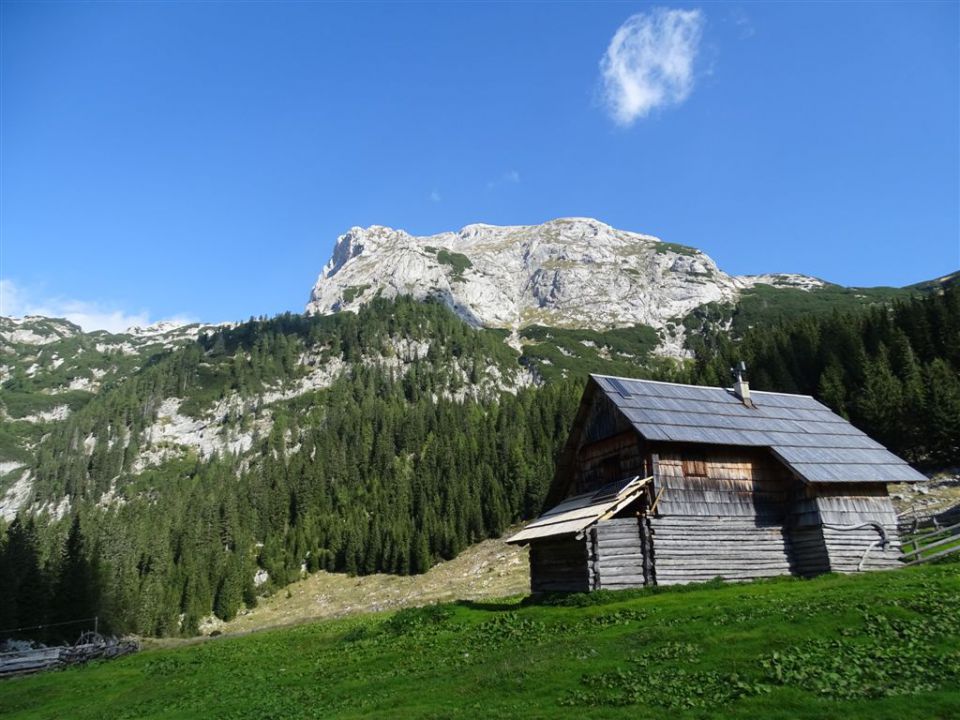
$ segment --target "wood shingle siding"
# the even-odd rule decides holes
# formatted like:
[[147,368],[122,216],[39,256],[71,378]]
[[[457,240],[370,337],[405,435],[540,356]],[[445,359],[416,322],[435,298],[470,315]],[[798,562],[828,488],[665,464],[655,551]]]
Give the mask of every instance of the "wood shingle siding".
[[[679,449],[661,450],[658,454],[658,466],[654,481],[655,489],[664,489],[657,509],[661,515],[711,516],[731,516],[757,518],[762,524],[782,523],[786,512],[786,499],[791,476],[761,451],[748,448],[717,448],[703,449],[695,447],[689,450]],[[685,475],[684,466],[687,451],[703,459],[705,476],[701,477]]]

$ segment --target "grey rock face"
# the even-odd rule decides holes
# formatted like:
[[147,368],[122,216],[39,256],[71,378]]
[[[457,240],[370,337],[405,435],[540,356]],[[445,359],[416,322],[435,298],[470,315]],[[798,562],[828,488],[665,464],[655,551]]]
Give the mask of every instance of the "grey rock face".
[[321,314],[354,309],[379,294],[387,298],[406,293],[419,299],[439,297],[471,325],[517,329],[531,324],[598,329],[644,324],[659,328],[709,302],[735,302],[742,290],[759,282],[778,284],[778,278],[789,279],[790,286],[812,287],[823,283],[803,276],[764,276],[760,278],[735,278],[721,271],[710,257],[698,250],[663,242],[652,236],[616,229],[590,218],[564,218],[533,226],[470,225],[460,230],[421,238],[383,226],[355,227],[339,238],[332,256],[313,289],[306,312]]

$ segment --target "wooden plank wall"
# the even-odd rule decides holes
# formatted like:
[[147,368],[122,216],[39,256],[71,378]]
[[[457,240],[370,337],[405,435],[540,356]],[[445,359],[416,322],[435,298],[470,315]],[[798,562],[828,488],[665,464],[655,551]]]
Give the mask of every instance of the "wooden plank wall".
[[789,532],[789,543],[788,547],[794,573],[804,577],[810,577],[830,571],[830,563],[822,527],[817,524],[800,527],[792,527]]
[[[608,483],[631,476],[644,474],[644,458],[641,438],[632,425],[603,393],[596,393],[583,430],[581,444],[577,449],[573,467],[572,495],[593,491]],[[609,464],[612,460],[617,467],[613,477],[610,473]]]
[[599,477],[585,477],[581,483],[583,461],[580,456],[582,450],[592,445],[628,431],[639,438],[631,423],[617,409],[595,382],[591,380],[588,384],[566,443],[557,461],[556,473],[546,497],[546,507],[552,507],[570,496],[587,492],[583,487],[594,487]]
[[583,539],[577,540],[571,537],[549,538],[531,543],[530,556],[531,589],[533,593],[554,592],[584,592],[592,589],[592,579],[590,575],[587,542]]
[[644,566],[644,545],[641,525],[645,520],[635,517],[616,518],[599,522],[595,529],[594,548],[595,588],[612,589],[619,589],[644,586],[647,582]]
[[830,570],[837,572],[855,572],[868,547],[879,538],[879,533],[870,527],[857,530],[839,530],[828,526],[832,525],[855,525],[866,522],[875,522],[883,526],[890,543],[884,551],[874,547],[867,555],[863,570],[894,568],[901,565],[901,544],[897,528],[896,513],[888,495],[886,485],[878,484],[826,484],[812,487],[823,527],[823,534]]
[[789,511],[787,519],[789,530],[789,547],[794,573],[804,577],[810,577],[830,571],[830,567],[815,492],[810,486],[802,483],[798,480],[794,485],[792,496],[789,502]]
[[684,516],[674,515],[651,518],[649,522],[653,532],[654,571],[657,584],[663,585],[705,581],[718,577],[734,580],[776,576],[790,573],[792,569],[788,552],[788,540],[782,525],[757,525],[751,518],[731,516]]
[[[660,449],[655,489],[660,496],[656,517],[651,518],[654,572],[657,584],[672,584],[703,581],[719,576],[729,579],[745,579],[789,574],[792,569],[788,545],[789,541],[784,525],[793,478],[771,457],[750,448],[706,448]],[[683,457],[692,452],[705,459],[707,477],[685,477],[683,470]]]

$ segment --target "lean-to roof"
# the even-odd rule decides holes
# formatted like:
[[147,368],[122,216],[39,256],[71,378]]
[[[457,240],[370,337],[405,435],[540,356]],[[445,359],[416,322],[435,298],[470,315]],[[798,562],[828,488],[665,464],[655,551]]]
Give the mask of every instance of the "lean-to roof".
[[638,476],[632,478],[611,483],[594,492],[574,496],[562,502],[529,524],[525,528],[508,539],[508,543],[523,544],[532,540],[564,535],[578,535],[600,520],[611,517],[627,506],[637,498],[651,478],[642,479]]

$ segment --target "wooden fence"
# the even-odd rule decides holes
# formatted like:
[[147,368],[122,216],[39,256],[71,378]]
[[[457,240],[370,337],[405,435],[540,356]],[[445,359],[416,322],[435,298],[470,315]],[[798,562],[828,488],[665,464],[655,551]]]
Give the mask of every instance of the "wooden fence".
[[85,633],[76,644],[69,646],[59,646],[28,649],[14,652],[0,653],[0,678],[31,673],[83,663],[95,659],[109,659],[122,656],[139,650],[139,642],[135,640],[119,640],[115,638],[105,638],[96,633]]
[[903,558],[907,565],[915,565],[956,553],[960,553],[960,522],[948,526],[939,528],[932,531],[911,537],[903,543]]

